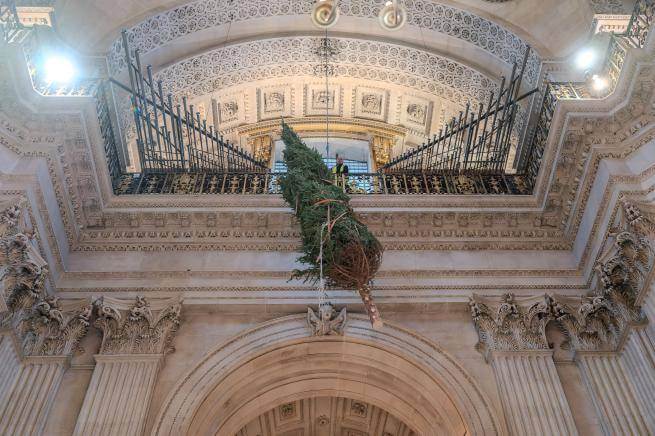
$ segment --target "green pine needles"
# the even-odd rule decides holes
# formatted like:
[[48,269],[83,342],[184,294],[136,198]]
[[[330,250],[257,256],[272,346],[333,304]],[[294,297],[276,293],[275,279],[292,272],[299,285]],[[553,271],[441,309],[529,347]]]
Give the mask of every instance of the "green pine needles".
[[317,282],[320,276],[320,257],[321,235],[323,235],[323,252],[322,259],[323,273],[328,285],[335,286],[340,288],[357,290],[361,296],[374,328],[382,327],[381,318],[371,296],[371,281],[380,266],[383,250],[380,243],[364,224],[358,221],[349,203],[349,196],[339,187],[331,183],[331,174],[318,152],[307,147],[293,130],[283,121],[282,139],[286,146],[283,155],[288,171],[280,180],[284,199],[294,210],[301,227],[302,241],[302,255],[298,261],[309,266],[306,270],[294,270],[293,277]]

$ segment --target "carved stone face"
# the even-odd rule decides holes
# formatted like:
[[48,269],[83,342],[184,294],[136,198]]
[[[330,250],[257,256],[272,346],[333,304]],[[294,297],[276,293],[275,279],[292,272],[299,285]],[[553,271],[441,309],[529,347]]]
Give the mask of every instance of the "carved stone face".
[[327,321],[331,320],[331,319],[335,313],[335,311],[331,304],[324,304],[326,305],[321,305],[319,308],[319,315],[322,321]]

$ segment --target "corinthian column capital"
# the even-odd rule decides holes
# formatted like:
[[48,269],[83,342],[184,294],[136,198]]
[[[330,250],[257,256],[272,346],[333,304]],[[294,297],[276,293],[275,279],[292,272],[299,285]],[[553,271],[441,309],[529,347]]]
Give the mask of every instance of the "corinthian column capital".
[[511,294],[506,294],[499,298],[491,297],[484,297],[474,294],[471,298],[469,303],[474,323],[479,336],[479,341],[476,347],[488,358],[490,352],[497,351],[545,350],[549,349],[545,334],[545,327],[550,317],[550,307],[548,299],[544,296],[536,298],[517,298]]
[[646,211],[644,206],[637,202],[630,200],[627,197],[623,196],[619,199],[621,204],[625,221],[630,228],[641,236],[655,240],[655,212],[650,211]]
[[181,302],[179,298],[155,301],[151,303],[143,297],[137,297],[136,300],[128,301],[104,297],[96,302],[96,320],[94,324],[102,333],[102,341],[99,354],[165,354],[173,350],[172,341],[180,323]]
[[20,319],[16,320],[14,329],[21,345],[23,356],[70,356],[77,350],[80,341],[88,331],[92,309],[91,303],[85,300],[71,303],[64,307],[56,297],[47,296],[38,300],[30,310],[22,312]]

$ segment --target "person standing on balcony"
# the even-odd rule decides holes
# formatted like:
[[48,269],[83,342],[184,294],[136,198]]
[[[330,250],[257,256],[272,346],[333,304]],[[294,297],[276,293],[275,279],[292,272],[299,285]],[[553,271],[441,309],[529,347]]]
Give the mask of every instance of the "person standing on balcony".
[[344,164],[344,160],[342,156],[337,155],[336,160],[336,164],[331,170],[335,180],[335,184],[345,190],[349,170],[347,165]]

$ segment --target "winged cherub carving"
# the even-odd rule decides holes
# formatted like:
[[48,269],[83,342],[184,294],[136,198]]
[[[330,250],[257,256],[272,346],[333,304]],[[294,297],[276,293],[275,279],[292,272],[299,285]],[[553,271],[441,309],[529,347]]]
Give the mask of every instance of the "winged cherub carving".
[[318,315],[310,308],[308,306],[307,317],[307,321],[313,336],[338,335],[343,335],[347,319],[347,315],[345,306],[338,315],[334,307],[329,303],[319,305]]

